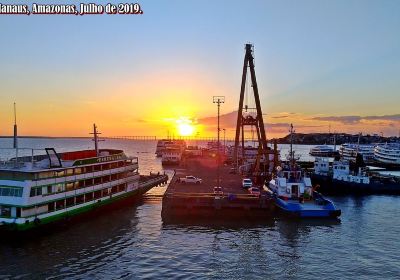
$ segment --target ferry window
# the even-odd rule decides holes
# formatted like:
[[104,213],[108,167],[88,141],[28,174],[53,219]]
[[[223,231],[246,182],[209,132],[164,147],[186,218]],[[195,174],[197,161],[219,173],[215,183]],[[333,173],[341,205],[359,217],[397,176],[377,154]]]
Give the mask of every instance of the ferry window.
[[94,178],[94,183],[95,185],[100,184],[101,184],[101,180],[102,182],[101,177],[96,177],[98,178]]
[[75,205],[75,198],[73,197],[69,197],[71,198],[67,198],[66,201],[66,207],[70,207]]
[[88,166],[83,169],[85,169],[85,173],[88,173],[93,172],[93,166]]
[[85,187],[93,185],[93,179],[86,179],[85,182],[84,186],[85,184]]
[[42,191],[43,196],[44,195],[48,194],[47,191],[47,187],[45,186],[46,187],[41,187]]
[[102,198],[101,197],[101,191],[99,190],[100,191],[95,191],[94,194],[94,199]]
[[84,187],[84,183],[85,181],[84,180],[80,180],[78,183],[78,188],[83,188]]
[[50,202],[52,203],[48,203],[48,212],[50,212],[54,211],[55,207],[54,208],[55,204],[54,202]]
[[118,161],[118,165],[119,167],[123,167],[124,166],[124,162],[123,161],[120,161],[119,163]]
[[0,191],[1,192],[0,195],[3,196],[10,196],[10,188],[1,188]]
[[110,164],[103,164],[102,166],[102,170],[106,170],[110,169]]
[[55,206],[56,210],[62,209],[65,208],[65,200],[58,200],[60,201],[56,201]]
[[0,216],[3,217],[10,217],[11,215],[11,207],[1,206],[0,209]]
[[69,191],[73,190],[74,188],[74,183],[73,182],[70,182],[66,183],[66,190]]
[[118,190],[117,186],[113,186],[111,190],[112,195],[113,194],[118,192]]
[[101,165],[95,165],[94,167],[94,171],[101,171]]
[[123,184],[121,185],[119,185],[118,190],[120,192],[125,191],[125,185]]
[[54,177],[54,172],[50,171],[46,171],[48,172],[42,172],[38,173],[38,179],[43,179],[50,178]]
[[105,182],[109,182],[110,180],[110,175],[106,176],[104,176],[102,177],[103,181],[103,184]]
[[107,189],[103,189],[102,191],[102,195],[103,197],[108,196],[109,192],[109,190]]
[[76,168],[75,167],[74,172],[76,175],[81,174],[82,174],[82,168]]
[[20,197],[22,197],[23,191],[22,189],[18,189],[15,196]]
[[32,197],[42,195],[42,187],[38,187],[36,188],[31,188],[30,193],[30,197]]
[[2,188],[1,192],[1,196],[10,196],[10,188]]
[[63,170],[61,171],[56,171],[56,176],[59,177],[64,177],[65,175],[65,171]]
[[65,187],[63,183],[58,184],[54,185],[54,192],[63,192],[65,189]]
[[93,200],[93,193],[89,193],[85,194],[85,201],[89,201]]
[[76,204],[79,204],[84,203],[84,195],[78,195],[80,196],[76,196],[75,200],[76,198]]
[[68,176],[75,174],[74,173],[74,169],[67,169],[66,174]]
[[47,193],[50,194],[52,193],[52,186],[50,185],[51,186],[47,186]]

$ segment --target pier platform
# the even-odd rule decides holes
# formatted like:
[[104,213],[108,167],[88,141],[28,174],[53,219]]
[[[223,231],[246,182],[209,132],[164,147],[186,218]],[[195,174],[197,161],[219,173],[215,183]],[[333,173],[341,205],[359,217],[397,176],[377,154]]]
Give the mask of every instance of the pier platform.
[[[181,219],[194,218],[203,218],[229,220],[238,218],[255,219],[260,219],[264,217],[271,216],[274,209],[274,203],[267,193],[262,191],[260,196],[251,195],[247,190],[242,188],[242,176],[238,174],[230,174],[230,166],[220,166],[220,185],[222,188],[222,193],[215,193],[213,188],[217,186],[217,163],[215,158],[207,157],[201,157],[199,158],[190,158],[183,161],[175,170],[175,175],[172,179],[163,197],[162,215],[163,221],[170,222]],[[187,183],[182,183],[177,179],[190,175],[203,179],[201,184]]]

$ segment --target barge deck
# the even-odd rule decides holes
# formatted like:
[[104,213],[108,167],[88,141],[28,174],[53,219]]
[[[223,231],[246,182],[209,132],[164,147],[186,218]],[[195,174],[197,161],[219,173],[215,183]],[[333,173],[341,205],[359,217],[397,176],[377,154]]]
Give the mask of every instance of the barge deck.
[[[180,219],[195,218],[210,218],[216,220],[228,220],[240,218],[257,220],[262,218],[271,216],[274,208],[273,200],[267,193],[262,191],[260,196],[251,195],[247,190],[242,188],[242,177],[237,174],[229,174],[230,166],[220,166],[220,185],[222,188],[222,193],[214,193],[214,189],[217,185],[216,173],[217,165],[215,158],[202,157],[196,158],[185,159],[175,171],[175,175],[172,179],[163,197],[162,216],[164,222],[173,222]],[[187,175],[192,175],[202,179],[202,184],[197,184],[181,183],[178,179]]]

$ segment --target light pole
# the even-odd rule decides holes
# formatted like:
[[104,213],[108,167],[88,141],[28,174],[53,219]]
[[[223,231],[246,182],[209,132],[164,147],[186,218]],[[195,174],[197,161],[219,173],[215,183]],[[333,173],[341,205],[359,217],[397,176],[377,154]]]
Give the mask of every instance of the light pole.
[[218,110],[217,117],[218,115],[217,130],[217,186],[219,190],[220,184],[220,104],[225,102],[225,97],[223,96],[213,96],[213,103],[216,103],[217,105]]
[[226,129],[224,128],[222,129],[224,133],[224,157],[226,153],[226,137],[225,139]]

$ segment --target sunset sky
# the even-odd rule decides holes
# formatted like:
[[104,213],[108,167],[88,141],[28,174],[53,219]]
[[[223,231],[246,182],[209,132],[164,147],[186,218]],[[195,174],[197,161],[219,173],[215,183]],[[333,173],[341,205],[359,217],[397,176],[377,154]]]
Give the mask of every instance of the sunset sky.
[[216,107],[212,102],[212,95],[224,95],[227,101],[222,105],[223,123],[228,135],[233,135],[235,118],[238,105],[245,43],[250,42],[255,44],[255,66],[268,138],[285,135],[291,122],[298,132],[328,132],[330,124],[331,131],[358,133],[374,133],[398,136],[400,129],[400,0],[358,1],[343,0],[293,1],[234,1],[140,0],[144,15],[46,16],[0,16],[1,43],[0,48],[0,135],[12,135],[13,101],[17,102],[19,131],[20,135],[87,136],[93,122],[97,124],[104,135],[149,135],[166,136],[168,132],[174,134],[179,123],[189,123],[200,136],[215,135]]

